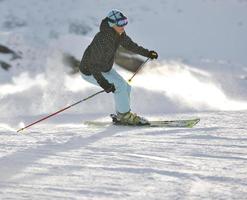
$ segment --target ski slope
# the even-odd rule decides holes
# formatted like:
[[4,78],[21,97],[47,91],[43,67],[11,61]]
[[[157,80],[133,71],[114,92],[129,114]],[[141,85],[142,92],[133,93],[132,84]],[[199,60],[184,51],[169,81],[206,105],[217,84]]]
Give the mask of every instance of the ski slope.
[[[99,127],[83,125],[80,121],[88,120],[88,116],[84,117],[76,115],[64,117],[68,119],[77,119],[77,123],[72,124],[68,121],[59,122],[58,118],[51,123],[39,125],[19,134],[9,127],[1,127],[0,132],[0,157],[0,193],[1,199],[84,199],[136,199],[246,199],[247,192],[247,157],[246,112],[205,112],[174,115],[167,115],[166,118],[186,118],[197,115],[201,117],[201,122],[193,129],[140,128],[124,127]],[[156,119],[161,116],[151,116]],[[99,116],[101,120],[107,120]]]

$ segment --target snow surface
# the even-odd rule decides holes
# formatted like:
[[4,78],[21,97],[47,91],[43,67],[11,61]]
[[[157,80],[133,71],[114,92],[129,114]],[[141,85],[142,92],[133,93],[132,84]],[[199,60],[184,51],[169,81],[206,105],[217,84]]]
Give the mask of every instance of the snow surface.
[[[18,135],[11,127],[1,127],[0,132],[0,157],[0,193],[1,199],[110,199],[223,199],[246,199],[247,191],[247,157],[246,112],[205,112],[196,114],[201,117],[201,122],[193,129],[138,128],[104,126],[106,127],[89,126],[83,125],[79,120],[88,120],[88,116],[74,115],[67,116],[67,123],[63,116],[63,121],[39,125]],[[195,116],[194,112],[189,114],[167,115],[161,117],[170,118],[187,118]],[[108,120],[104,117],[97,120]]]
[[[0,59],[11,63],[13,67],[8,71],[0,70],[0,199],[158,199],[246,199],[247,193],[247,149],[246,123],[247,115],[247,38],[247,0],[157,0],[153,1],[143,0],[108,1],[85,0],[43,0],[1,0],[0,5],[0,43],[7,46],[21,54],[22,59],[11,60],[9,55],[1,55]],[[148,63],[140,73],[132,81],[132,110],[151,119],[183,119],[200,117],[201,121],[194,129],[140,128],[116,127],[96,127],[83,125],[82,121],[95,120],[107,121],[109,113],[114,112],[114,103],[111,94],[101,94],[66,111],[57,116],[36,125],[17,135],[16,130],[64,107],[72,104],[100,90],[82,80],[80,75],[68,75],[69,69],[62,62],[62,53],[67,52],[80,59],[85,49],[98,29],[99,22],[111,8],[119,8],[128,16],[130,22],[126,29],[127,33],[137,42],[147,48],[158,50],[159,59]],[[114,66],[126,80],[133,74]]]

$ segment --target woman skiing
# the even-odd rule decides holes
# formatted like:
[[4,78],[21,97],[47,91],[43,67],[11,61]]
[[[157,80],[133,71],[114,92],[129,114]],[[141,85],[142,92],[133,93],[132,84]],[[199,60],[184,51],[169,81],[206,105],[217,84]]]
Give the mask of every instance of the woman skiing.
[[124,29],[128,22],[127,17],[123,15],[123,13],[115,9],[110,11],[106,18],[103,19],[100,26],[100,30],[95,36],[92,42],[86,49],[82,58],[80,65],[80,70],[82,74],[82,78],[91,83],[97,85],[101,86],[107,93],[113,92],[114,96],[116,111],[118,120],[122,123],[127,124],[136,125],[141,123],[142,118],[134,113],[131,112],[130,105],[130,96],[131,86],[112,68],[114,61],[115,54],[117,50],[120,45],[125,48],[137,54],[154,59],[158,59],[158,54],[154,51],[150,51],[134,43],[131,39],[126,33]]

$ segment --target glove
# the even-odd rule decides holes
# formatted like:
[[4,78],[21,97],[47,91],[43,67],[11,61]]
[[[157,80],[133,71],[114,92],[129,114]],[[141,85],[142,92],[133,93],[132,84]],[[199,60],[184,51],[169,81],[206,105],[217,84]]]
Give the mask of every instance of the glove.
[[108,93],[113,92],[114,93],[116,89],[115,88],[114,84],[109,84],[109,87],[105,89],[104,90]]
[[101,73],[101,72],[94,70],[96,71],[91,71],[98,84],[105,90],[105,92],[109,93],[112,92],[114,93],[115,92],[115,88],[114,84],[110,83],[105,79]]
[[109,81],[105,81],[100,84],[100,85],[105,91],[106,92],[108,93],[113,92],[114,93],[116,89],[115,88],[114,84],[107,82]]
[[153,51],[149,51],[149,53],[148,57],[151,59],[157,59],[158,57],[158,53],[152,50]]

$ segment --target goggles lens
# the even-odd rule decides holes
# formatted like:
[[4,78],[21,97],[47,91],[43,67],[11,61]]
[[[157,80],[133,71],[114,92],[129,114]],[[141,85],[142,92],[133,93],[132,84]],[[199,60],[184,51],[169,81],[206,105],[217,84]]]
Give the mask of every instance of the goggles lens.
[[122,19],[118,21],[117,21],[116,25],[120,27],[126,26],[128,23],[128,22],[127,18],[123,19]]

